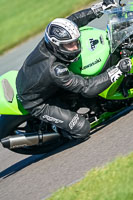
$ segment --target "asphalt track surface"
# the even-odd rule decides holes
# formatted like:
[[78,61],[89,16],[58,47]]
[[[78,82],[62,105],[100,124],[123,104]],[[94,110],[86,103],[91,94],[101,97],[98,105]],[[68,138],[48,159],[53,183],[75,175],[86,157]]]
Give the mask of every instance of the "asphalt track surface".
[[[39,155],[35,156],[29,156],[21,155],[11,152],[0,145],[0,200],[30,200],[32,199],[37,200],[41,200],[46,198],[52,193],[61,187],[74,183],[81,179],[85,174],[89,170],[95,167],[102,166],[119,156],[126,155],[133,151],[133,132],[132,127],[133,115],[133,111],[130,111],[125,114],[121,115],[106,126],[102,127],[102,128],[92,132],[91,138],[85,142],[77,145],[73,143],[67,144],[48,154]],[[31,39],[24,44],[10,51],[1,57],[0,58],[0,74],[2,74],[9,70],[16,69],[20,68],[20,67],[27,55],[39,41],[43,34],[41,34],[33,39]],[[104,18],[103,17],[101,26],[103,25]],[[99,23],[100,19],[95,21]]]

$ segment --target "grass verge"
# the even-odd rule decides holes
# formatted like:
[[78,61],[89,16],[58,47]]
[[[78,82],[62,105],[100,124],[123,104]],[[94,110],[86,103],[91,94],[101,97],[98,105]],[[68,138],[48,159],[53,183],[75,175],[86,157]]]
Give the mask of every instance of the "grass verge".
[[10,48],[32,36],[44,30],[45,26],[52,20],[57,17],[64,17],[81,7],[86,5],[95,0],[82,0],[84,1],[78,0],[69,0],[65,1],[59,0],[34,0],[30,1],[24,0],[16,0],[10,1],[12,0],[1,0],[0,5],[0,54],[1,54]]
[[102,168],[98,168],[94,169],[87,174],[84,179],[77,183],[69,187],[65,187],[61,189],[51,196],[48,200],[133,200],[133,153],[126,157],[122,157],[109,164]]

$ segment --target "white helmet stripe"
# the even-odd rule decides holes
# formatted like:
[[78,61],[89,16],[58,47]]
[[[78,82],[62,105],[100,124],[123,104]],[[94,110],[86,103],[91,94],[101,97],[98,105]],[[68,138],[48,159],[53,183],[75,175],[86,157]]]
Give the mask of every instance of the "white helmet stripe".
[[[69,20],[64,18],[58,18],[54,20],[50,23],[50,24],[49,28],[52,26],[52,25],[56,25],[63,28],[70,34],[71,38],[72,39],[68,38],[70,39],[58,40],[57,38],[53,37],[49,37],[49,34],[47,34],[47,36],[50,41],[58,46],[61,44],[68,42],[71,42],[76,40],[80,37],[80,33],[78,28],[76,24]],[[49,33],[49,29],[48,28],[48,30]]]

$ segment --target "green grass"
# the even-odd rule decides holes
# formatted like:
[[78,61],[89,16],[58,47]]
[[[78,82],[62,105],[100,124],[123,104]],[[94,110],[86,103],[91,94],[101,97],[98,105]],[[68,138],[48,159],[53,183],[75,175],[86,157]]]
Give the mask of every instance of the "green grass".
[[19,43],[41,31],[43,31],[48,23],[52,20],[57,17],[64,17],[83,6],[87,5],[94,0],[28,0],[0,0],[0,54]]
[[49,200],[133,200],[133,154],[129,155],[130,156],[120,158],[110,164],[109,164],[102,168],[98,168],[94,169],[87,174],[84,179],[77,183],[69,187],[63,188],[56,192]]

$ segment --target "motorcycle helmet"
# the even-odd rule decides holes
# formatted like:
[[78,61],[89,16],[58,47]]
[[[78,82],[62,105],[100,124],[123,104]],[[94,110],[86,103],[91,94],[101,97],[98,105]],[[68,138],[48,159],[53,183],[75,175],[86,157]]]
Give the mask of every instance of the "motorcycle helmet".
[[81,51],[81,47],[79,37],[80,39],[80,33],[78,28],[76,24],[69,20],[64,18],[58,18],[54,20],[46,27],[44,35],[44,39],[47,47],[57,58],[66,62],[72,62],[76,61]]

